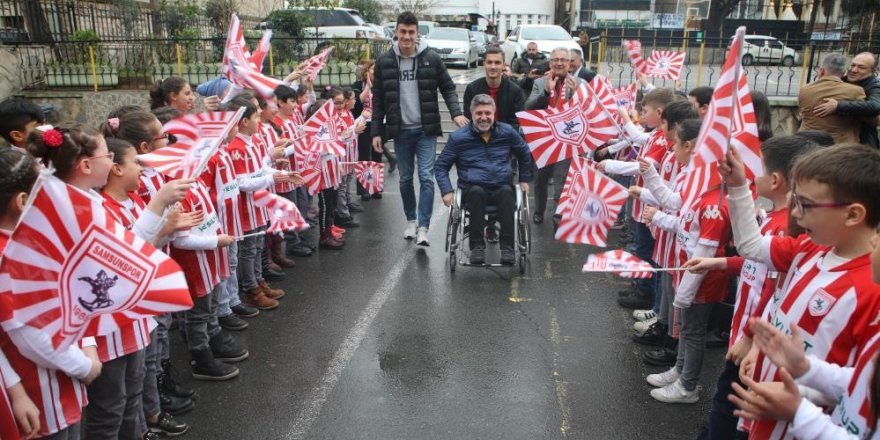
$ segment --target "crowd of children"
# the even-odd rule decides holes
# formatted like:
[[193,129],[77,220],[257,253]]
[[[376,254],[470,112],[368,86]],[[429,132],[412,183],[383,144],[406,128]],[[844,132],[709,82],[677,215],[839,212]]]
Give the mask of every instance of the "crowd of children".
[[[655,267],[686,270],[657,272],[655,277],[634,283],[631,291],[621,292],[620,305],[634,310],[634,341],[659,348],[644,353],[645,364],[670,368],[646,377],[653,398],[664,403],[694,403],[700,399],[700,377],[708,339],[724,343],[728,350],[701,439],[801,439],[876,438],[880,381],[875,367],[880,339],[880,170],[880,153],[859,144],[834,145],[828,133],[806,130],[790,136],[772,136],[768,99],[758,92],[752,92],[764,175],[747,177],[743,162],[734,148],[700,175],[690,166],[713,89],[702,86],[685,95],[677,91],[648,87],[638,105],[641,127],[633,123],[629,114],[621,110],[626,137],[597,151],[598,169],[629,186],[631,208],[620,237],[633,253]],[[708,181],[704,191],[689,198],[689,187],[693,182]]]
[[[198,90],[207,95],[202,103],[206,110],[243,111],[228,137],[210,157],[201,175],[175,180],[139,162],[139,155],[156,152],[177,140],[162,129],[165,123],[195,110],[197,98],[184,78],[170,77],[158,82],[150,93],[149,111],[137,105],[114,108],[99,129],[77,123],[45,124],[42,110],[30,101],[14,98],[0,102],[0,133],[10,145],[0,150],[0,256],[21,215],[39,173],[47,169],[63,182],[94,196],[114,220],[171,257],[182,269],[194,305],[184,312],[140,319],[107,336],[89,337],[59,354],[44,334],[29,327],[0,331],[0,427],[3,439],[32,438],[69,439],[139,439],[181,435],[188,431],[188,425],[174,417],[193,410],[195,391],[178,383],[172,368],[169,334],[176,321],[189,351],[192,378],[216,382],[231,379],[240,373],[235,364],[249,357],[249,351],[228,332],[247,329],[245,319],[278,307],[285,292],[269,285],[267,280],[285,276],[282,269],[296,267],[292,257],[310,257],[317,247],[335,251],[344,248],[346,229],[360,225],[351,213],[363,210],[349,195],[358,154],[357,136],[364,131],[370,110],[363,110],[357,120],[351,113],[357,100],[353,89],[328,87],[316,96],[300,65],[268,100],[249,90],[237,90],[221,77],[200,86]],[[310,223],[320,226],[320,240],[313,246],[298,232],[262,235],[270,221],[269,212],[253,199],[259,191],[270,191],[293,202]],[[345,157],[305,150],[303,124],[330,99],[340,139],[346,143]],[[302,176],[311,168],[317,171],[309,181]],[[313,209],[315,192],[319,210]]]

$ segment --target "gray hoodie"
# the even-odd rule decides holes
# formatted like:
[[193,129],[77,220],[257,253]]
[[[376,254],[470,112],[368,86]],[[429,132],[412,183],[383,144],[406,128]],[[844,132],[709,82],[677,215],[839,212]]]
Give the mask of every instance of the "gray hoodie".
[[421,128],[421,113],[419,95],[418,82],[416,78],[417,64],[416,60],[418,55],[428,48],[426,40],[420,38],[414,55],[407,57],[401,54],[396,40],[393,42],[392,47],[398,60],[399,90],[399,97],[401,113],[401,128],[406,129]]

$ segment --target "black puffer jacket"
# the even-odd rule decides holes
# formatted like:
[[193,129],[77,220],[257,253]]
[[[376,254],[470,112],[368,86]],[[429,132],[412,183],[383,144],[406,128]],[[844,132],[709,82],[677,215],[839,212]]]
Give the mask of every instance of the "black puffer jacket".
[[[433,50],[425,48],[423,43],[418,47],[416,77],[418,84],[422,127],[425,134],[431,136],[442,136],[439,104],[437,91],[440,90],[452,118],[462,114],[455,85],[441,59]],[[386,136],[386,139],[393,139],[397,134],[401,121],[401,109],[399,101],[399,65],[395,42],[393,48],[379,56],[374,67],[373,96],[373,112],[371,128],[372,136]]]

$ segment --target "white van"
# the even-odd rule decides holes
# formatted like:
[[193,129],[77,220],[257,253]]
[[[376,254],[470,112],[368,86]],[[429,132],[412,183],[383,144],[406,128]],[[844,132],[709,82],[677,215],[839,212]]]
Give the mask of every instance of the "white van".
[[777,39],[771,36],[753,35],[746,35],[744,39],[742,65],[747,66],[758,63],[781,64],[785,66],[791,66],[800,62],[800,55],[793,49],[786,46]]

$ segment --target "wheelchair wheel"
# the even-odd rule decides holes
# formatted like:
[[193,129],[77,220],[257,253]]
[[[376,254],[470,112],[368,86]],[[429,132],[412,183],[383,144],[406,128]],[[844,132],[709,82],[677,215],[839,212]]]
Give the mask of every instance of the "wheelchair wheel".
[[455,250],[451,250],[450,252],[449,250],[449,263],[450,271],[454,273],[455,272],[457,263],[456,252]]
[[525,253],[521,253],[519,257],[519,272],[520,274],[524,274],[525,270],[526,257]]
[[453,230],[455,225],[454,218],[454,207],[450,207],[449,216],[447,223],[446,237],[444,251],[447,252],[449,251],[453,238]]

